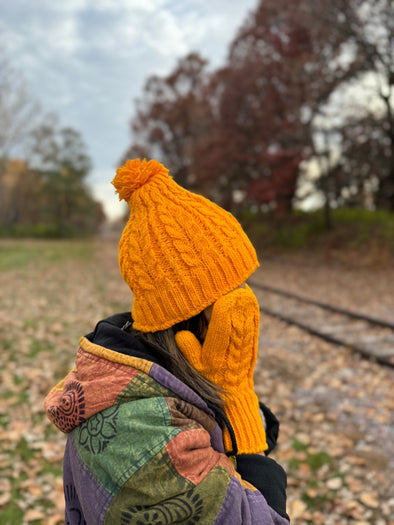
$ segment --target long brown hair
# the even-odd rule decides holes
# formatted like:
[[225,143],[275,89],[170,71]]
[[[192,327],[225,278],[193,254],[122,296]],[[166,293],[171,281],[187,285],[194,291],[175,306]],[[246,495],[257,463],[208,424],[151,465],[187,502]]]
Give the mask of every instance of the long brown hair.
[[181,330],[189,330],[202,342],[205,335],[208,323],[203,313],[201,313],[196,316],[188,320],[162,331],[152,332],[147,332],[133,331],[137,337],[156,350],[170,371],[174,375],[197,393],[206,401],[213,404],[219,408],[223,408],[224,404],[223,397],[225,393],[219,386],[206,378],[191,365],[183,355],[176,343],[175,334]]

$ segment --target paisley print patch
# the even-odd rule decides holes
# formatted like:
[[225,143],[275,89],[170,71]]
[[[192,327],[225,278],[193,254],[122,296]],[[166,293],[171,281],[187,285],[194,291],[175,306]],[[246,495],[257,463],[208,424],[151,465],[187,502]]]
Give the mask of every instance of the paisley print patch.
[[59,429],[65,433],[69,433],[80,424],[85,421],[85,399],[84,390],[81,384],[77,381],[73,381],[67,385],[62,395],[60,402],[57,406],[51,406],[48,410],[48,415],[51,420]]
[[89,452],[95,455],[102,453],[109,443],[117,434],[117,425],[119,406],[116,405],[96,414],[88,419],[84,424],[79,427],[78,443],[82,446]]
[[177,497],[167,500],[160,504],[149,507],[136,506],[123,511],[120,524],[123,525],[168,525],[174,523],[181,523],[193,525],[201,521],[203,510],[203,498],[193,489],[188,492]]

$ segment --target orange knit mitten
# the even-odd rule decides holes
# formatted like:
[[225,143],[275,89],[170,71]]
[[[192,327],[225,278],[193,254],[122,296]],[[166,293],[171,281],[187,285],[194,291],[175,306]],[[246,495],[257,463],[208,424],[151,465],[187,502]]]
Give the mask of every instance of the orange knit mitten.
[[[237,289],[219,298],[213,305],[212,316],[208,326],[207,334],[203,344],[189,331],[181,331],[176,334],[176,343],[188,361],[202,374],[225,390],[225,412],[234,430],[238,448],[238,453],[257,453],[268,449],[258,398],[254,391],[253,374],[257,356],[259,324],[259,308],[257,300],[251,289],[247,287]],[[230,451],[232,447],[229,431],[225,430],[224,435],[224,445],[226,451]]]

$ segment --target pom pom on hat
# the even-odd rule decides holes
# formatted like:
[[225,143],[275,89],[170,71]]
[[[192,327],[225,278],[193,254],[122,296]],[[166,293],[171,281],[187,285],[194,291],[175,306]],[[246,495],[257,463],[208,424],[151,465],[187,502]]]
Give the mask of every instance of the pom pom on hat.
[[128,203],[133,193],[153,178],[168,174],[168,170],[160,163],[155,160],[150,160],[148,163],[146,160],[140,161],[140,159],[135,159],[127,161],[122,167],[117,169],[115,177],[112,182],[119,196],[119,200],[124,200]]

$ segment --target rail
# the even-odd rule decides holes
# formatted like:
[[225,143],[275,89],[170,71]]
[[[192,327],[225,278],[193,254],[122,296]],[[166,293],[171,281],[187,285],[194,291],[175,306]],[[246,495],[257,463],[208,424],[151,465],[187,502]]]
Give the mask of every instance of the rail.
[[249,285],[256,290],[266,292],[260,301],[260,311],[267,315],[276,317],[330,343],[350,348],[364,358],[374,360],[382,365],[394,367],[394,323],[330,304],[305,297],[271,286],[248,280]]

